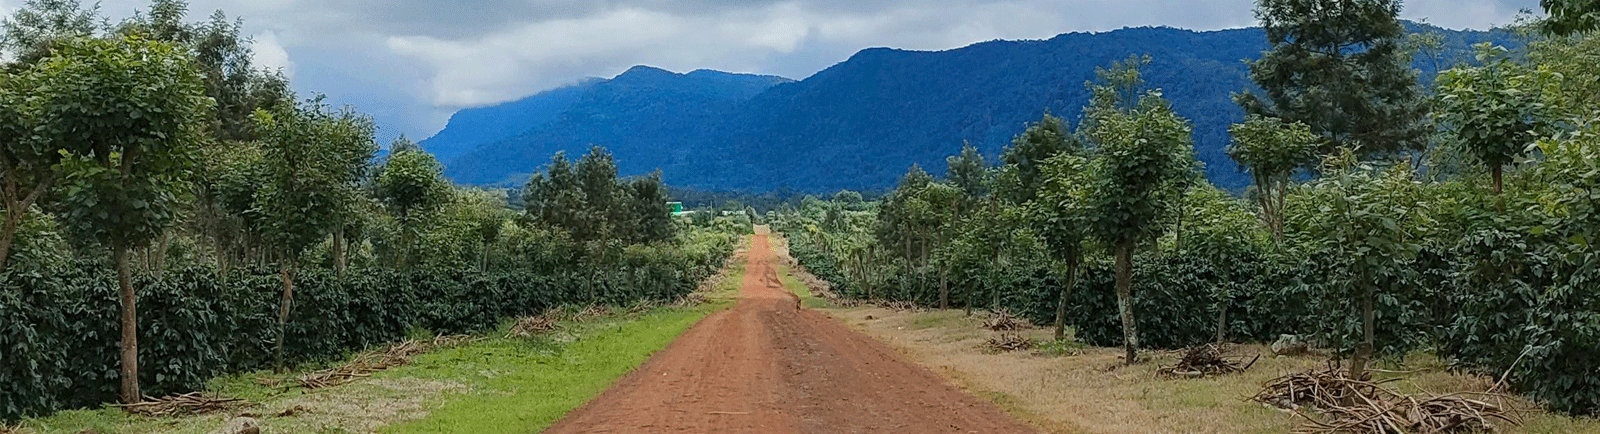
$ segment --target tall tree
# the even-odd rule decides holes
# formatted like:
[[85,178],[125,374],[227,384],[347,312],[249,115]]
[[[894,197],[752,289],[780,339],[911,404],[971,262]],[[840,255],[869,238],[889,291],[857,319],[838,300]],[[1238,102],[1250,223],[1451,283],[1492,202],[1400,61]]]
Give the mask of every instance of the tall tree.
[[17,75],[6,73],[0,77],[0,195],[5,211],[3,224],[0,228],[0,272],[5,269],[11,247],[20,226],[30,209],[59,178],[56,165],[61,156],[57,144],[41,140],[36,135],[37,119],[35,99],[29,96],[38,90],[32,73]]
[[1081,152],[1061,153],[1044,161],[1043,168],[1044,182],[1037,200],[1029,206],[1029,218],[1037,227],[1055,263],[1064,268],[1065,284],[1060,290],[1054,326],[1057,341],[1065,340],[1066,311],[1078,279],[1084,251],[1084,242],[1087,236],[1088,210],[1088,186],[1092,183],[1089,161]]
[[1539,71],[1515,63],[1506,57],[1507,49],[1482,43],[1478,59],[1484,65],[1476,67],[1458,67],[1441,73],[1438,81],[1437,116],[1453,143],[1490,170],[1493,194],[1501,194],[1504,166],[1512,163],[1540,138],[1545,137],[1558,118],[1556,111],[1545,103],[1544,90],[1557,80],[1547,71]]
[[1258,60],[1248,62],[1252,79],[1265,91],[1265,100],[1253,93],[1237,94],[1235,99],[1248,113],[1279,118],[1289,122],[1302,122],[1324,139],[1318,150],[1325,155],[1341,147],[1357,149],[1359,154],[1371,156],[1424,149],[1429,128],[1425,121],[1427,103],[1422,97],[1405,43],[1405,31],[1397,16],[1400,10],[1399,0],[1257,0],[1256,13],[1271,46]]
[[621,187],[623,192],[622,199],[626,200],[626,211],[625,233],[629,235],[628,241],[634,243],[649,243],[666,241],[674,238],[676,227],[671,216],[671,212],[667,205],[668,199],[659,171],[646,176],[626,181]]
[[251,212],[257,215],[258,231],[278,262],[282,286],[275,357],[279,368],[284,367],[284,345],[287,338],[287,323],[293,304],[294,277],[304,250],[322,242],[341,224],[340,215],[377,146],[371,141],[371,121],[351,111],[331,112],[318,97],[301,106],[284,108],[274,113],[259,110],[256,115],[257,128],[262,130],[266,179],[255,197]]
[[1284,234],[1284,210],[1287,191],[1295,170],[1315,160],[1318,137],[1311,133],[1309,127],[1301,123],[1286,123],[1276,118],[1251,115],[1245,122],[1233,125],[1229,130],[1234,142],[1228,146],[1227,152],[1242,168],[1246,168],[1252,173],[1256,188],[1257,202],[1261,209],[1262,219],[1277,241],[1282,242]]
[[989,168],[984,158],[977,149],[969,143],[964,145],[960,155],[947,157],[947,180],[963,191],[968,199],[975,201],[988,195],[991,189],[989,181]]
[[[618,170],[613,156],[602,147],[593,146],[588,153],[578,160],[574,168],[574,173],[577,178],[578,186],[585,199],[586,222],[577,233],[577,238],[586,241],[621,239],[618,223],[624,220],[623,213],[617,205],[618,195],[617,176]],[[728,208],[742,211],[743,206],[731,206]]]
[[1582,33],[1590,33],[1600,29],[1600,0],[1540,0],[1540,6],[1547,11],[1548,17],[1540,22],[1540,29],[1549,34],[1559,36],[1569,36]]
[[1176,115],[1158,90],[1145,90],[1132,105],[1125,100],[1129,83],[1140,83],[1138,69],[1145,59],[1133,58],[1097,72],[1101,83],[1089,85],[1093,99],[1086,109],[1084,134],[1096,148],[1096,158],[1091,165],[1091,179],[1086,195],[1091,235],[1113,250],[1115,258],[1116,285],[1123,326],[1126,362],[1131,364],[1137,361],[1138,342],[1132,294],[1132,253],[1136,247],[1155,238],[1163,230],[1162,223],[1172,208],[1175,195],[1170,192],[1178,184],[1194,175],[1192,133],[1188,121]]
[[65,188],[64,219],[75,232],[110,247],[117,267],[122,318],[121,368],[123,401],[129,403],[141,400],[138,377],[136,294],[132,285],[128,251],[145,246],[174,222],[200,147],[205,138],[201,121],[212,105],[203,95],[203,84],[191,58],[173,46],[132,36],[118,39],[78,39],[57,43],[52,56],[37,66],[40,93],[39,132],[42,138],[60,149]]
[[412,250],[421,228],[421,222],[430,212],[450,201],[450,184],[442,175],[442,166],[433,156],[402,136],[391,147],[391,154],[388,161],[384,163],[377,181],[377,195],[399,221],[404,246],[397,266],[410,266]]
[[1061,118],[1045,113],[1040,121],[1032,125],[1020,135],[1016,137],[1000,158],[1003,163],[1013,168],[1014,182],[1001,183],[1001,188],[996,189],[998,195],[1003,196],[1005,200],[1018,204],[1029,202],[1035,198],[1038,190],[1043,181],[1040,172],[1043,161],[1065,150],[1081,146],[1075,137],[1070,134],[1065,123]]
[[27,0],[13,15],[0,23],[0,49],[15,56],[18,64],[26,65],[35,63],[51,54],[52,47],[59,42],[96,35],[103,20],[99,13],[99,3],[85,9],[80,0]]

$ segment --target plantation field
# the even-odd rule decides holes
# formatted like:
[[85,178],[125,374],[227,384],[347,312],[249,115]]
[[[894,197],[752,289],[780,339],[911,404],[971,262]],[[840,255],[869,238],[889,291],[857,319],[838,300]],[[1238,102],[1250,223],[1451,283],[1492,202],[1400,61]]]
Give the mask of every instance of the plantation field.
[[165,433],[210,433],[240,414],[258,420],[263,433],[426,433],[430,432],[519,433],[539,431],[594,396],[708,314],[728,307],[743,273],[742,263],[733,262],[704,295],[709,302],[694,307],[666,306],[635,313],[618,313],[560,322],[552,333],[526,337],[508,336],[509,323],[481,334],[482,339],[463,345],[422,354],[407,365],[383,371],[350,383],[313,391],[263,385],[278,380],[290,382],[314,369],[284,374],[261,371],[218,378],[209,383],[206,393],[245,399],[255,404],[232,412],[175,418],[151,418],[132,416],[117,408],[63,411],[49,417],[26,419],[14,428],[16,432],[42,434],[91,432],[105,434]]

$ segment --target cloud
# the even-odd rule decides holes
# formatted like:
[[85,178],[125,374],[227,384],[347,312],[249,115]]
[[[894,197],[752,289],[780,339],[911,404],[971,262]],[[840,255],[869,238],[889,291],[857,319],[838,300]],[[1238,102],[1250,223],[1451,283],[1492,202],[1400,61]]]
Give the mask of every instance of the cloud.
[[292,79],[295,75],[295,65],[291,60],[288,52],[279,42],[276,32],[268,30],[252,37],[251,46],[253,53],[253,63],[259,67],[280,71],[286,76]]
[[[847,58],[858,49],[881,46],[922,50],[949,49],[991,39],[1040,39],[1075,31],[1106,31],[1129,26],[1167,26],[1205,30],[1255,25],[1251,0],[492,0],[191,0],[192,21],[219,9],[246,20],[245,32],[257,38],[257,62],[293,71],[297,90],[326,92],[333,103],[352,103],[402,132],[426,138],[457,108],[502,102],[589,77],[609,77],[639,63],[681,71],[703,68],[780,75],[800,79]],[[1538,9],[1538,0],[1407,0],[1402,16],[1449,28],[1478,28],[1509,23],[1519,9]],[[103,11],[115,21],[147,6],[148,0],[102,0]],[[19,0],[0,0],[0,10],[20,4]]]

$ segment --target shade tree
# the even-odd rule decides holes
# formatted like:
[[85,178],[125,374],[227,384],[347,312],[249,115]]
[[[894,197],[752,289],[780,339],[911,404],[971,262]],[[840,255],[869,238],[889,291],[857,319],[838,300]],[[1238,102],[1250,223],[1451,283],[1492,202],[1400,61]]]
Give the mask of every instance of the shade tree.
[[1557,82],[1554,73],[1534,69],[1514,62],[1508,57],[1509,49],[1480,43],[1478,59],[1483,65],[1474,67],[1462,66],[1442,72],[1437,82],[1436,115],[1451,144],[1490,170],[1492,191],[1497,195],[1503,191],[1503,169],[1523,155],[1536,141],[1553,133],[1559,118],[1557,111],[1547,103],[1546,89],[1552,89]]
[[1233,140],[1227,149],[1229,156],[1239,163],[1240,167],[1250,171],[1255,183],[1255,194],[1263,222],[1278,241],[1283,241],[1283,216],[1287,192],[1292,182],[1291,178],[1296,170],[1315,160],[1319,140],[1305,124],[1297,122],[1285,122],[1280,119],[1255,115],[1251,115],[1247,120],[1228,128]]
[[1147,60],[1132,58],[1097,72],[1101,81],[1088,85],[1094,98],[1085,110],[1086,125],[1081,132],[1094,147],[1096,157],[1088,168],[1092,174],[1085,195],[1090,236],[1113,251],[1117,294],[1123,327],[1125,360],[1129,365],[1137,361],[1138,342],[1132,292],[1132,255],[1135,248],[1152,240],[1164,230],[1163,222],[1174,207],[1172,189],[1195,172],[1192,144],[1192,130],[1187,121],[1175,113],[1157,90],[1146,90],[1133,102],[1125,101],[1127,84],[1139,82],[1138,67]]
[[200,120],[211,109],[212,101],[204,97],[202,80],[190,56],[170,44],[129,36],[115,39],[74,39],[57,41],[49,56],[33,68],[38,95],[36,134],[60,155],[63,219],[77,236],[109,248],[117,270],[122,322],[121,361],[121,399],[128,403],[141,401],[138,376],[137,311],[128,252],[147,245],[175,223],[202,143],[206,140]]
[[1332,2],[1321,0],[1257,0],[1255,12],[1267,36],[1269,49],[1249,64],[1251,78],[1265,93],[1240,93],[1234,98],[1248,113],[1303,123],[1322,139],[1318,153],[1329,154],[1341,148],[1352,148],[1365,157],[1420,150],[1426,146],[1429,126],[1425,121],[1427,107],[1411,65],[1411,55],[1405,48],[1405,30],[1398,17],[1401,5],[1398,0],[1355,0]]

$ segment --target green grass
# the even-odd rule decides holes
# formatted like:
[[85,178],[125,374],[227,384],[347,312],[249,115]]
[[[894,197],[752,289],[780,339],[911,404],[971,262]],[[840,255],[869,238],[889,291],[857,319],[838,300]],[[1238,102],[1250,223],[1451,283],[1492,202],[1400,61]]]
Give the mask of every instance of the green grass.
[[725,305],[716,303],[690,309],[663,309],[632,319],[608,319],[582,325],[573,333],[579,337],[568,343],[561,336],[533,339],[492,339],[471,345],[430,353],[420,357],[411,365],[382,373],[384,377],[403,376],[462,382],[473,392],[452,397],[425,418],[385,428],[380,432],[405,433],[470,432],[475,433],[524,433],[542,430],[599,394],[616,380],[643,362],[700,319]]

